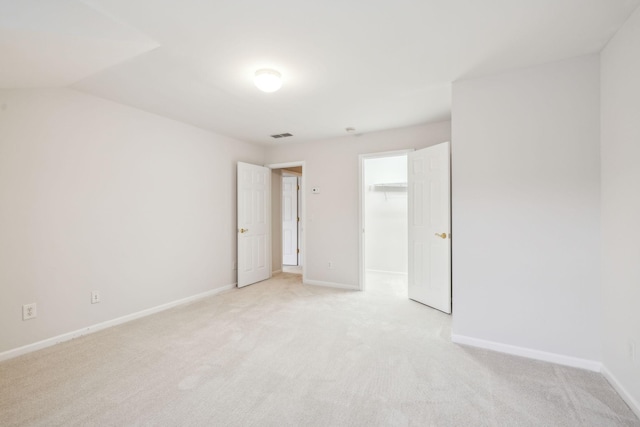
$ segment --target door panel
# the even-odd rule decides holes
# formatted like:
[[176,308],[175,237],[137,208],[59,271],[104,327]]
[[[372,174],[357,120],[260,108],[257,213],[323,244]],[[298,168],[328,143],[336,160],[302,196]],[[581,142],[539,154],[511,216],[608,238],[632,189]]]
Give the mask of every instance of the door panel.
[[271,169],[260,166],[238,162],[237,177],[237,212],[238,288],[269,278],[271,273],[270,268],[271,263],[270,240],[270,207]]
[[[408,155],[409,229],[409,298],[447,313],[451,313],[451,267],[450,208],[450,149],[449,142],[413,152]],[[442,239],[441,234],[446,232],[446,237]]]

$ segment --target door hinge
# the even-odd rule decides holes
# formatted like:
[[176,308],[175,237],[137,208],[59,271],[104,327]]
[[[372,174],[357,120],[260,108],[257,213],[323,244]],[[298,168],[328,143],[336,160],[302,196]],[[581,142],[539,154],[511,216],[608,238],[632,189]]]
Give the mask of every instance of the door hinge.
[[300,217],[297,217],[297,222],[300,222]]
[[300,251],[298,248],[296,253],[298,253],[299,255]]
[[297,186],[297,190],[300,190],[300,186],[298,184]]

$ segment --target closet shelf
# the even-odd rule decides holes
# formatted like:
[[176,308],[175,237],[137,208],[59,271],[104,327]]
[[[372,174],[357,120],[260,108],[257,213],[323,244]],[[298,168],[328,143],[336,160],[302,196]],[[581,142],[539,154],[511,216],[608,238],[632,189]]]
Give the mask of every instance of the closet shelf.
[[370,186],[370,191],[385,192],[385,193],[392,192],[407,192],[407,183],[381,183],[379,184],[375,184]]

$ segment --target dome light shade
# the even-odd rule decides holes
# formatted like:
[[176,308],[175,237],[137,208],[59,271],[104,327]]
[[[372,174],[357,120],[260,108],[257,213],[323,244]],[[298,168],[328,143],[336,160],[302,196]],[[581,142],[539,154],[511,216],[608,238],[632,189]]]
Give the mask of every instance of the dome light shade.
[[261,69],[256,71],[254,81],[255,85],[261,90],[265,92],[274,92],[281,88],[282,84],[282,80],[281,75],[278,71],[271,69]]

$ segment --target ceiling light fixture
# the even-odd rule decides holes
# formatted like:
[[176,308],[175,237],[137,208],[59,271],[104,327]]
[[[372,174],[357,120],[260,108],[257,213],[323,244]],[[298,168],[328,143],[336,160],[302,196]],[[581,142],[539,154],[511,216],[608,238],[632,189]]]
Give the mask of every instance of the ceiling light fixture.
[[255,72],[254,82],[256,86],[259,89],[265,92],[274,92],[281,88],[282,84],[282,78],[281,74],[277,71],[272,69],[261,69]]

